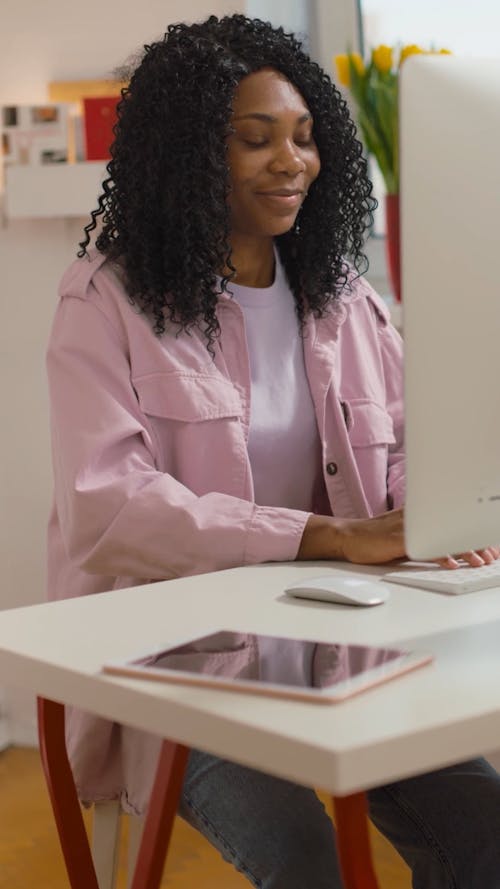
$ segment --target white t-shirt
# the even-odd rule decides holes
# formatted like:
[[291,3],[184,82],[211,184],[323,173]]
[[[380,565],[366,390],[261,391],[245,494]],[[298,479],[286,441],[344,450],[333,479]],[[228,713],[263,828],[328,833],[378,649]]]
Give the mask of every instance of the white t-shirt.
[[314,409],[304,364],[303,345],[293,296],[276,253],[276,269],[274,283],[266,288],[256,288],[229,283],[228,289],[240,306],[244,315],[251,374],[251,409],[248,448],[254,483],[255,500],[257,504],[311,510],[317,499],[318,486],[324,485],[321,473],[321,449]]

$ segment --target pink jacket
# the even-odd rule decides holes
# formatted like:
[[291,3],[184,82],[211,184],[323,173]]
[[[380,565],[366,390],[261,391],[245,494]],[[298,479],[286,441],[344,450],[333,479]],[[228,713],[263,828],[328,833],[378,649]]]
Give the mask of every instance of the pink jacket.
[[[250,378],[242,311],[235,301],[223,295],[217,309],[222,334],[215,345],[215,360],[208,353],[203,335],[195,329],[178,337],[169,329],[161,339],[152,334],[150,321],[129,304],[117,275],[102,255],[94,254],[90,260],[76,260],[64,275],[48,351],[55,494],[48,530],[48,585],[50,598],[61,598],[254,563],[295,559],[308,513],[254,504],[252,478],[246,446],[250,407]],[[363,278],[321,319],[308,318],[304,338],[305,363],[322,443],[325,483],[333,514],[345,517],[371,516],[403,503],[404,476],[401,341],[389,322],[386,306]],[[68,720],[68,746],[82,800],[121,796],[125,810],[142,811],[147,799],[158,741],[126,728],[113,749],[110,724],[78,713]],[[137,752],[121,758],[117,747],[128,743]]]

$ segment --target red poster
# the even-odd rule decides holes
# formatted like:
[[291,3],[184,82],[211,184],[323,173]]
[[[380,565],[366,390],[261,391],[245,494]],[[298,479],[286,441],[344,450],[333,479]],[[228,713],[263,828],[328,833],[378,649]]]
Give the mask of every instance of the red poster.
[[108,160],[110,156],[110,147],[114,137],[112,130],[116,120],[116,107],[120,96],[83,98],[84,114],[85,154],[86,160]]

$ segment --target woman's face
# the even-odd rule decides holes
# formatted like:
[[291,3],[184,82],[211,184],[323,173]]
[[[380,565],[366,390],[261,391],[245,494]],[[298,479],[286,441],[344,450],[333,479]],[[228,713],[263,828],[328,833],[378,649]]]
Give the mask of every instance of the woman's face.
[[272,238],[291,229],[311,184],[319,174],[320,164],[319,154],[312,134],[313,122],[311,114],[301,95],[285,76],[274,70],[265,68],[247,76],[240,82],[235,95],[231,124],[234,131],[228,138],[228,155],[231,191],[229,201],[232,232],[247,237]]

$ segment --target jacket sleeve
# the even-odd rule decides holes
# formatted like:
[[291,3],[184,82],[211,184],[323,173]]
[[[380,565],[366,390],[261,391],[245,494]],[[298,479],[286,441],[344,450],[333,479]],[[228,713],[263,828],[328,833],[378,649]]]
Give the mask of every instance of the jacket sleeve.
[[198,497],[173,477],[157,470],[153,458],[152,434],[133,389],[127,346],[100,306],[90,300],[65,295],[56,313],[47,356],[56,508],[66,553],[71,562],[86,572],[114,576],[123,575],[152,580],[205,572],[260,562],[294,560],[309,513],[294,510],[257,506],[250,502],[217,492]]
[[393,422],[395,441],[389,449],[387,487],[389,503],[392,508],[399,508],[404,504],[405,494],[405,466],[404,433],[403,371],[403,356],[402,341],[400,335],[390,323],[380,325],[380,338],[386,389],[386,405]]

